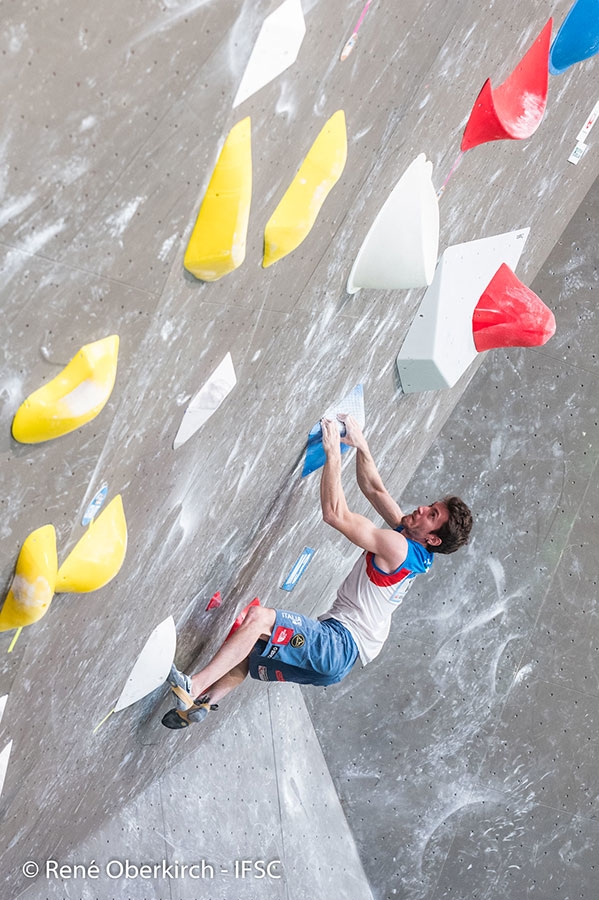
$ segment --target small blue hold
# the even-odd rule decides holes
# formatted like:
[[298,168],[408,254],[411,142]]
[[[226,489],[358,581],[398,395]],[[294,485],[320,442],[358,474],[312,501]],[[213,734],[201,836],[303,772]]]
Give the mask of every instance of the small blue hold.
[[292,591],[305,571],[315,552],[314,548],[305,547],[281,586],[284,591]]
[[81,522],[82,526],[87,526],[95,517],[101,508],[106,498],[108,491],[108,487],[107,483],[104,483],[87,507]]

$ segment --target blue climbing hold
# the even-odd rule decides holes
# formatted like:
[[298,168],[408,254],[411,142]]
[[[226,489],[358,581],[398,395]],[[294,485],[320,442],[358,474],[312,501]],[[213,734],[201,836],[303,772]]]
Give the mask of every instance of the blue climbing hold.
[[[320,422],[313,427],[308,436],[306,455],[302,472],[302,478],[325,465],[326,457],[322,443],[322,431]],[[341,444],[341,453],[343,454],[350,450],[349,445]],[[339,429],[342,437],[345,433],[345,429],[339,422]]]
[[[324,414],[323,418],[335,418],[338,413],[352,414],[362,428],[365,423],[364,400],[363,387],[360,383],[338,403],[328,408]],[[302,478],[323,466],[326,460],[326,456],[322,444],[322,430],[319,420],[309,432],[305,459],[302,474]],[[339,420],[338,425],[341,437],[345,435],[345,427]],[[342,454],[348,452],[351,448],[342,442],[341,449]]]
[[549,70],[552,75],[558,75],[574,64],[599,53],[599,0],[576,0],[561,26],[551,46],[549,58]]
[[101,508],[106,498],[108,491],[108,484],[104,483],[98,491],[88,506],[82,518],[81,524],[85,527],[91,523]]

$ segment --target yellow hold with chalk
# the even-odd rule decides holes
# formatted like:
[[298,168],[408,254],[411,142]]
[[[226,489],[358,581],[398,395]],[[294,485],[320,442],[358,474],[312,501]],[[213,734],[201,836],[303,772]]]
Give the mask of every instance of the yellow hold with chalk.
[[98,415],[108,401],[113,388],[116,376],[119,339],[116,334],[83,346],[57,376],[27,397],[17,411],[12,424],[12,433],[15,440],[24,443],[39,443],[72,432]]
[[298,247],[309,233],[327,196],[342,174],[347,158],[347,137],[344,110],[338,110],[326,123],[317,137],[290,185],[265,227],[263,267],[268,267]]
[[216,281],[241,265],[245,258],[247,233],[252,189],[252,171],[250,118],[246,117],[231,129],[220,154],[200,208],[184,257],[184,267],[197,278],[209,282]]
[[56,536],[54,525],[45,525],[29,534],[22,546],[17,561],[13,581],[0,612],[0,631],[6,631],[32,624],[40,619],[48,610],[54,593],[57,574]]

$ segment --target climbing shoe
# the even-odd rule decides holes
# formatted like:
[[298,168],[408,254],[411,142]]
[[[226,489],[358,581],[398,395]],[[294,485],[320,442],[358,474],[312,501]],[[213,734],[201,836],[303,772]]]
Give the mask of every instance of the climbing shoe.
[[[167,680],[177,697],[177,709],[184,710],[191,706],[193,702],[191,695],[192,686],[191,677],[180,671],[172,664]],[[182,692],[188,695],[188,701],[182,696]],[[175,690],[176,687],[180,690]]]
[[210,704],[210,698],[206,695],[196,699],[192,706],[187,708],[174,708],[168,711],[163,717],[161,721],[164,726],[171,729],[180,729],[188,727],[191,724],[198,723],[204,720],[209,710],[214,710],[218,709],[218,704]]

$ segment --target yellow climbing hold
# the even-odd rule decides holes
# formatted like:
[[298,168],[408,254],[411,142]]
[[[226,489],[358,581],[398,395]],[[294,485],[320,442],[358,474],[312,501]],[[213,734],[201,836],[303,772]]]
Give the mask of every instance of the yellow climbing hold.
[[90,525],[87,531],[73,549],[58,571],[55,590],[59,593],[68,592],[84,593],[101,588],[117,575],[125,558],[127,545],[127,528],[121,495],[117,495]]
[[45,525],[31,533],[23,543],[17,561],[13,581],[0,612],[0,632],[29,625],[39,620],[48,610],[54,593],[57,574],[56,536],[54,525]]
[[71,432],[94,418],[103,408],[109,398],[115,382],[119,342],[117,334],[83,346],[62,371],[52,380],[31,394],[18,409],[12,424],[12,433],[15,440],[25,443],[39,443]]
[[216,281],[241,265],[245,258],[247,233],[252,187],[251,131],[250,118],[246,117],[231,129],[217,161],[184,256],[184,267],[197,278],[206,281]]
[[318,135],[291,184],[265,227],[263,268],[267,267],[297,248],[309,233],[328,194],[342,174],[347,156],[347,140],[344,110],[338,110],[327,122]]

